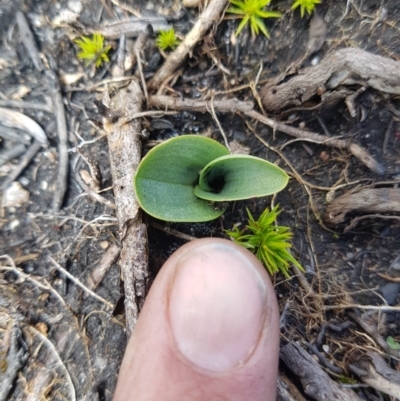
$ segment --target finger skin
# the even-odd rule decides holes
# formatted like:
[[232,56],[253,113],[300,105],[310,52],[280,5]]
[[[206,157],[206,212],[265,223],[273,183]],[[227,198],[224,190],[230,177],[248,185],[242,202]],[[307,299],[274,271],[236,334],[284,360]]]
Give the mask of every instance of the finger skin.
[[[249,251],[229,241],[218,239],[207,238],[190,242],[182,247],[169,258],[154,281],[143,308],[134,332],[128,344],[120,372],[114,401],[161,401],[174,401],[178,400],[205,401],[223,400],[236,401],[242,400],[263,401],[271,401],[276,399],[276,385],[279,349],[279,316],[276,298],[272,284],[263,266]],[[179,268],[179,260],[204,245],[217,243],[233,247],[251,260],[261,276],[267,288],[265,314],[259,339],[253,351],[241,366],[224,372],[212,372],[199,368],[185,359],[179,351],[172,333],[170,320],[168,316],[169,298],[173,282]]]

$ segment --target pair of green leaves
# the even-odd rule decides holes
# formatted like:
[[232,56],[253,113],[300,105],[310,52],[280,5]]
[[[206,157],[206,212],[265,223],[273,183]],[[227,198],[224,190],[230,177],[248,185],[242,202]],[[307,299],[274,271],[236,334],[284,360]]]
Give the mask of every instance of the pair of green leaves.
[[233,155],[223,146],[214,140],[204,137],[192,135],[186,135],[168,140],[152,149],[143,159],[138,168],[134,181],[135,190],[138,201],[143,210],[154,217],[162,220],[174,222],[201,222],[215,219],[222,215],[226,208],[224,203],[214,203],[239,200],[270,195],[280,191],[287,185],[288,177],[284,171],[272,163],[256,157],[244,155]]

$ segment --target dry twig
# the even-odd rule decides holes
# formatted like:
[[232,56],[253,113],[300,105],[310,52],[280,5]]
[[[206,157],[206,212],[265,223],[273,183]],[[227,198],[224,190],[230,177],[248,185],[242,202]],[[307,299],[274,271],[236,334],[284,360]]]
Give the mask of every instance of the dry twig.
[[74,401],[76,400],[76,392],[71,377],[67,368],[56,349],[52,342],[45,336],[33,327],[31,326],[27,326],[27,330],[33,335],[38,337],[43,345],[44,344],[48,351],[48,356],[45,362],[47,367],[48,367],[47,374],[42,371],[40,373],[44,374],[43,381],[39,380],[39,375],[37,372],[35,379],[38,380],[34,389],[32,393],[28,393],[26,400],[33,401],[37,400],[39,396],[39,392],[44,392],[51,380],[53,376],[53,371],[56,369],[60,369],[68,385],[69,391],[69,400]]
[[186,57],[194,47],[204,36],[211,26],[219,20],[228,0],[210,0],[208,4],[199,17],[192,29],[185,37],[182,43],[178,46],[176,50],[172,52],[159,70],[152,79],[150,85],[153,88],[157,88],[161,86],[175,71],[179,67]]
[[379,333],[377,327],[370,324],[355,313],[351,311],[347,313],[351,319],[353,319],[359,326],[363,328],[365,332],[371,336],[376,342],[387,354],[395,357],[400,358],[400,350],[395,350],[389,347],[389,346],[383,337]]
[[109,302],[103,298],[92,291],[82,283],[81,282],[80,280],[76,278],[63,268],[55,261],[50,256],[49,259],[51,263],[52,261],[53,266],[64,275],[78,286],[84,291],[92,297],[106,305],[107,310],[111,310],[113,309],[113,305]]
[[6,100],[0,99],[0,107],[4,107],[19,108],[37,110],[44,111],[49,113],[53,112],[53,108],[49,105],[40,103],[26,101],[10,100]]
[[92,290],[95,290],[103,279],[105,275],[115,261],[118,257],[120,253],[120,247],[114,244],[112,244],[108,249],[96,267],[91,273],[87,280],[87,287]]
[[189,241],[196,240],[197,238],[181,232],[171,228],[167,226],[164,226],[153,221],[149,224],[153,227],[168,234],[184,240]]
[[56,119],[58,137],[59,141],[58,146],[59,160],[57,181],[56,182],[56,187],[53,198],[53,212],[58,213],[61,209],[67,187],[68,169],[68,134],[66,116],[61,90],[61,86],[58,77],[54,71],[50,70],[47,74],[49,78],[49,82],[51,87],[50,91],[54,102],[54,111]]
[[30,162],[34,158],[36,154],[42,146],[42,144],[35,140],[25,154],[21,159],[20,163],[16,166],[14,168],[8,175],[6,179],[0,187],[0,191],[4,191],[13,181],[17,179],[22,172]]
[[4,108],[0,108],[0,121],[2,125],[12,128],[16,128],[27,133],[37,141],[43,146],[47,146],[47,138],[45,133],[41,127],[33,120],[22,113]]
[[306,131],[277,122],[261,114],[254,110],[244,113],[250,117],[256,119],[277,131],[283,132],[289,135],[306,140],[310,140],[316,143],[323,144],[327,146],[342,149],[346,149],[356,157],[364,164],[374,172],[380,175],[384,174],[385,168],[380,164],[366,151],[358,145],[347,140],[342,139],[330,138],[326,136],[311,132]]
[[44,68],[43,64],[41,60],[38,48],[32,32],[27,21],[25,15],[21,11],[17,11],[16,16],[18,26],[20,33],[21,40],[25,47],[34,65],[37,70],[42,71]]
[[[183,110],[191,112],[207,112],[210,108],[210,101],[182,98],[178,98],[160,95],[157,95],[149,97],[149,104],[154,107],[165,110]],[[235,98],[228,99],[228,98],[222,99],[213,99],[213,105],[216,112],[241,112],[245,113],[253,110],[254,104],[252,101],[239,101]]]

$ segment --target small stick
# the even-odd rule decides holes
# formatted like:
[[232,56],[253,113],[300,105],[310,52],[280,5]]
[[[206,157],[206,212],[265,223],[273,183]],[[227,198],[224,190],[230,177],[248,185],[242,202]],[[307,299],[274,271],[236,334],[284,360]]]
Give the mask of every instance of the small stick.
[[144,76],[141,62],[141,58],[140,54],[144,48],[148,40],[153,33],[153,28],[149,24],[144,31],[138,37],[134,45],[133,50],[134,55],[136,59],[139,74],[142,86],[142,89],[147,103],[148,101],[148,94],[145,77]]
[[0,107],[0,120],[1,124],[7,127],[14,128],[18,129],[27,133],[32,137],[38,141],[45,147],[47,146],[47,138],[45,133],[38,123],[29,117],[17,111],[4,108]]
[[17,129],[15,129],[1,125],[0,126],[0,137],[4,139],[7,139],[14,142],[18,142],[25,145],[30,145],[31,141],[28,135],[24,132]]
[[[57,291],[44,279],[39,277],[35,278],[33,276],[25,274],[21,269],[16,266],[12,258],[9,255],[5,254],[4,255],[0,255],[0,259],[5,259],[9,264],[9,266],[5,266],[0,264],[0,271],[11,271],[17,275],[20,280],[26,280],[31,282],[39,288],[43,290],[51,293],[62,305],[66,307],[65,303],[63,299]],[[44,281],[43,285],[39,280],[39,279]]]
[[26,152],[26,147],[22,144],[17,144],[17,145],[7,151],[0,154],[0,166],[1,166],[14,159],[19,157]]
[[373,219],[379,219],[377,218],[389,220],[391,219],[394,220],[400,220],[400,216],[390,215],[373,214],[369,214],[367,215],[358,216],[354,218],[353,218],[348,226],[344,228],[343,232],[345,233],[349,231],[355,227],[358,223],[359,221],[370,218]]
[[225,144],[225,145],[230,152],[232,153],[231,151],[227,137],[223,129],[215,112],[214,105],[214,97],[212,97],[211,102],[211,112],[212,116],[219,128],[222,136],[224,140]]
[[87,279],[87,287],[91,290],[95,290],[103,279],[105,275],[108,271],[112,265],[117,259],[120,253],[120,247],[114,244],[112,244],[103,256],[98,265],[91,273]]
[[17,179],[22,172],[34,157],[42,146],[42,144],[36,140],[33,143],[22,158],[20,162],[8,175],[6,179],[0,187],[0,191],[4,191],[13,181]]
[[101,186],[100,187],[101,175],[100,170],[97,164],[80,150],[77,146],[76,150],[77,152],[81,157],[87,165],[89,168],[92,181],[90,185],[91,189],[92,189],[97,192],[100,192]]
[[384,139],[382,145],[382,153],[385,154],[386,154],[387,146],[389,138],[389,137],[391,134],[394,122],[394,118],[392,118],[389,123],[385,132]]
[[54,111],[50,105],[26,101],[8,100],[6,100],[0,99],[0,107],[20,108],[27,109],[38,110],[48,112],[50,113]]
[[40,57],[39,51],[35,40],[32,32],[30,28],[27,20],[25,16],[21,11],[17,11],[16,16],[17,23],[19,28],[21,39],[23,44],[27,50],[30,57],[36,69],[43,72],[44,67]]
[[113,305],[109,302],[100,296],[95,293],[83,284],[80,280],[76,278],[72,275],[55,261],[50,257],[49,258],[50,262],[52,263],[55,268],[73,282],[84,291],[94,298],[106,305],[106,306],[108,310],[112,310],[113,309]]
[[347,312],[348,316],[352,319],[368,334],[374,339],[377,343],[387,354],[395,357],[400,359],[400,351],[392,349],[387,343],[383,337],[378,333],[377,327],[369,324],[360,317],[353,312]]
[[334,373],[339,374],[343,374],[343,369],[339,368],[341,367],[336,366],[327,360],[323,354],[319,351],[316,345],[306,342],[305,343],[305,344],[310,351],[316,355],[320,363],[325,367]]
[[128,38],[138,37],[140,34],[146,27],[150,23],[154,30],[155,31],[165,30],[171,28],[171,26],[164,17],[160,16],[154,16],[152,17],[146,17],[140,18],[132,17],[128,19],[115,22],[105,25],[100,25],[92,27],[86,28],[87,32],[92,33],[99,33],[105,37],[111,39],[118,40],[123,34]]
[[124,34],[120,37],[117,50],[117,62],[115,66],[113,67],[112,72],[112,76],[115,77],[120,77],[124,76],[125,70],[125,65],[126,39],[126,35]]
[[400,312],[400,306],[392,306],[384,305],[380,306],[372,305],[350,304],[342,304],[338,305],[327,305],[322,307],[323,310],[333,310],[348,309],[352,309],[356,308],[364,310],[374,310],[382,312]]
[[58,175],[53,200],[53,212],[58,213],[61,209],[65,193],[67,188],[68,164],[68,135],[66,117],[59,79],[54,71],[48,71],[52,87],[51,90],[54,103],[54,111],[56,119],[59,142],[58,148],[59,156],[59,162]]
[[95,191],[88,186],[86,184],[82,179],[77,171],[75,169],[75,177],[79,184],[86,193],[94,200],[100,203],[102,203],[114,210],[116,209],[116,208],[115,204],[111,201],[105,198]]
[[[46,346],[49,350],[51,356],[53,357],[48,359],[42,362],[48,366],[49,377],[48,380],[50,381],[52,376],[50,372],[55,371],[56,367],[60,368],[69,388],[69,395],[68,399],[72,401],[76,401],[76,393],[75,388],[68,370],[66,366],[62,360],[60,355],[56,349],[53,343],[44,335],[39,331],[32,326],[28,325],[26,329],[39,338],[40,342]],[[25,399],[30,401],[37,399],[38,395],[29,392]]]
[[40,255],[40,253],[32,253],[30,254],[24,255],[19,257],[15,257],[14,260],[15,265],[17,265],[31,261],[37,259]]
[[136,9],[132,7],[127,4],[123,4],[118,0],[110,0],[113,4],[119,7],[123,10],[127,11],[132,14],[139,18],[141,18],[141,12]]
[[[149,104],[154,107],[161,109],[184,110],[194,112],[207,112],[210,107],[210,101],[192,99],[182,98],[176,98],[168,96],[156,95],[158,96],[150,96],[149,100]],[[226,98],[227,99],[214,100],[213,103],[214,107],[217,112],[241,112],[246,113],[252,111],[254,106],[253,101],[239,101],[235,98],[230,99]]]
[[176,237],[182,239],[186,241],[190,241],[198,239],[197,238],[181,232],[166,226],[164,226],[155,222],[151,222],[150,225],[151,226],[159,230]]
[[100,0],[100,2],[101,2],[103,6],[110,18],[115,18],[112,8],[108,5],[107,0]]
[[191,30],[185,37],[183,41],[169,56],[150,82],[150,86],[153,88],[157,88],[161,86],[168,77],[171,76],[184,60],[189,53],[194,47],[204,36],[211,26],[219,20],[227,3],[227,0],[210,0],[208,4]]
[[373,171],[377,174],[382,175],[385,173],[385,168],[380,164],[366,151],[358,145],[347,140],[331,138],[316,133],[303,131],[303,130],[277,122],[261,114],[254,110],[252,110],[245,113],[246,115],[259,121],[267,125],[275,130],[280,131],[292,136],[308,140],[310,139],[316,142],[324,145],[341,149],[346,149]]

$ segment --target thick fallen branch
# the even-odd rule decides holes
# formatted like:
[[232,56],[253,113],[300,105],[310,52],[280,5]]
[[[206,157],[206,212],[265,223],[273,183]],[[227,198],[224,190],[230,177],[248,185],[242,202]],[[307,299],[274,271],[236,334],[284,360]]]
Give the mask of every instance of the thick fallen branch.
[[140,119],[129,119],[133,115],[138,113],[142,110],[143,95],[138,83],[134,80],[126,87],[118,90],[115,96],[111,98],[108,92],[104,95],[103,102],[106,107],[102,112],[104,113],[104,128],[108,135],[109,153],[117,214],[121,244],[121,252],[119,261],[125,292],[125,306],[127,333],[130,337],[136,324],[137,318],[146,294],[149,274],[148,266],[147,232],[145,226],[142,222],[138,203],[136,199],[133,187],[133,178],[141,158],[142,145],[141,140],[141,124]]
[[322,100],[344,85],[359,85],[372,88],[384,93],[400,95],[400,62],[372,54],[360,49],[349,48],[336,51],[328,55],[317,66],[307,68],[290,78],[284,74],[265,85],[261,91],[262,102],[265,108],[272,111],[277,111],[286,108],[300,106],[316,96],[321,97]]
[[396,188],[363,188],[363,189],[355,191],[354,190],[346,192],[345,194],[337,198],[331,203],[327,207],[324,217],[324,221],[328,224],[332,225],[336,225],[342,222],[345,218],[346,214],[353,211],[360,212],[391,213],[396,212],[400,212],[400,189]]
[[210,0],[208,4],[191,30],[186,36],[182,43],[177,47],[175,51],[170,54],[165,62],[155,75],[149,85],[153,88],[158,88],[167,78],[171,76],[184,60],[189,53],[194,47],[204,36],[211,26],[220,19],[223,11],[227,3],[227,0]]
[[362,401],[355,392],[347,389],[341,389],[336,382],[331,379],[327,373],[325,373],[319,365],[301,346],[296,343],[284,345],[281,350],[280,357],[291,371],[297,376],[298,376],[303,386],[304,391],[307,395],[316,400],[330,400],[353,401]]
[[360,377],[362,381],[374,388],[379,392],[382,392],[396,398],[398,398],[400,394],[400,372],[397,371],[390,368],[378,354],[374,352],[368,351],[366,356],[362,356],[356,365],[350,365],[350,370],[352,371]]

